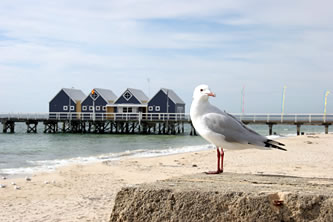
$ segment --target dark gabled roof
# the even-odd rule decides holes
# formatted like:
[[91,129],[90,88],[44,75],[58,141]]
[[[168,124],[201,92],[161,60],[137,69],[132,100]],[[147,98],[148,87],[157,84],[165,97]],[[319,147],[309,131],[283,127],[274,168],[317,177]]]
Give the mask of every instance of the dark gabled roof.
[[113,92],[112,90],[99,88],[95,88],[95,89],[100,96],[107,102],[112,101],[114,102],[117,98],[117,97]]
[[83,90],[78,89],[68,88],[64,88],[62,89],[73,101],[77,102],[75,101],[82,101],[84,100],[86,96],[82,91]]
[[127,88],[115,102],[116,104],[117,100],[118,100],[128,91],[141,103],[143,104],[143,102],[147,103],[149,99],[142,90],[131,88]]
[[[165,88],[161,88],[157,93],[161,90],[166,94],[167,94],[170,99],[176,104],[185,104],[185,103],[173,90]],[[152,97],[153,98],[156,96]]]
[[149,99],[142,90],[130,88],[126,89],[129,90],[136,98],[142,102],[143,101],[149,102],[148,101]]

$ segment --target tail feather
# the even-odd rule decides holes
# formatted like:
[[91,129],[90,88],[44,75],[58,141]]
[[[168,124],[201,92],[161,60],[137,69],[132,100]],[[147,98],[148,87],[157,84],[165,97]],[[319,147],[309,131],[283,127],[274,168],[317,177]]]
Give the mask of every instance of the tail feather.
[[279,145],[284,146],[286,145],[277,141],[271,140],[267,140],[267,142]]
[[287,151],[286,149],[281,147],[281,146],[285,146],[285,144],[272,140],[268,140],[264,142],[265,146],[266,147],[270,147],[281,150],[286,151]]

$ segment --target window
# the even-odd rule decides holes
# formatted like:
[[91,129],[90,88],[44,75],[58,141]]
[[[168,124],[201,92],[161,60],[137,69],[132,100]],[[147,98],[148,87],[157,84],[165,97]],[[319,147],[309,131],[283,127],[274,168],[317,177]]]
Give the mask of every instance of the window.
[[70,106],[70,111],[74,111],[75,109],[75,107],[74,106]]
[[127,113],[127,107],[124,107],[123,109],[123,113]]
[[149,106],[148,109],[148,111],[153,111],[154,106],[153,108],[153,106]]
[[132,107],[129,107],[127,111],[129,113],[133,112],[132,111]]
[[66,111],[68,110],[68,106],[63,106],[63,110]]
[[104,111],[106,111],[106,106],[103,106],[102,109]]
[[100,106],[96,106],[96,111],[100,111]]
[[88,110],[87,109],[87,106],[83,106],[82,109],[84,111]]
[[184,108],[180,106],[177,107],[177,112],[180,113],[184,113]]
[[89,106],[89,110],[92,111],[93,111],[93,106]]
[[125,93],[124,93],[123,97],[128,101],[132,96],[132,94],[128,91]]
[[160,111],[160,106],[156,106],[155,109],[155,111]]

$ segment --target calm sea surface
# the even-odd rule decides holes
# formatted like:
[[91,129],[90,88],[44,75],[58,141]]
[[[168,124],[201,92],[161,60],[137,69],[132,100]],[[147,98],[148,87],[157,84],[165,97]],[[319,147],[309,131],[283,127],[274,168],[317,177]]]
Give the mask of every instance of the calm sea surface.
[[[106,160],[115,160],[127,156],[154,156],[202,150],[212,148],[209,144],[199,136],[177,135],[178,136],[160,135],[123,135],[101,134],[44,134],[42,126],[38,129],[38,134],[27,134],[25,124],[16,124],[15,129],[15,134],[6,134],[0,133],[0,175],[13,174],[28,174],[40,171],[46,171],[53,170],[57,167],[72,163],[85,163],[96,162]],[[296,126],[274,126],[273,131],[282,136],[292,136],[296,134]],[[302,126],[301,130],[306,133],[313,132],[323,133],[325,127],[315,126]],[[267,135],[269,127],[258,125],[249,126],[263,135]]]

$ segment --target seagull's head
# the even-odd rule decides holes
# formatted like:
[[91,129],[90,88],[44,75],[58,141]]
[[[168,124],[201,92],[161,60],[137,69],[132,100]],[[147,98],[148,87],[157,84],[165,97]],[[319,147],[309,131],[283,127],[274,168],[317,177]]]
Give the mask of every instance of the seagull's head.
[[202,85],[197,86],[194,91],[193,95],[193,99],[196,100],[208,100],[209,96],[215,97],[216,95],[211,91],[207,85],[202,84]]

